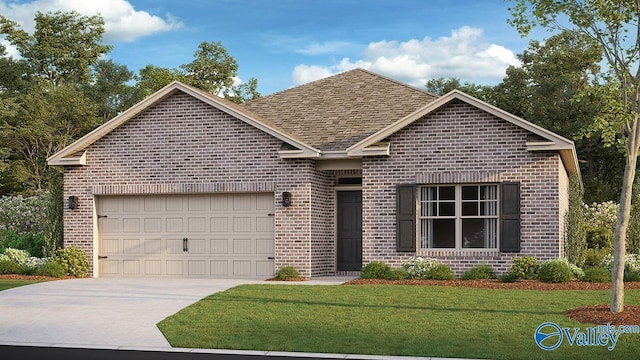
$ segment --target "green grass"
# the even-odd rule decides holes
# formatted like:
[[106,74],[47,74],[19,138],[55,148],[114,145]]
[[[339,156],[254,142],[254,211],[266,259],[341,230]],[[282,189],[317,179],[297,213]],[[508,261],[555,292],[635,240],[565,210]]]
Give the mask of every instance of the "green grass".
[[[538,291],[390,285],[326,286],[244,285],[210,296],[162,321],[158,326],[173,347],[367,354],[379,354],[413,356],[510,359],[622,358],[637,358],[640,347],[640,335],[621,335],[615,349],[611,352],[602,347],[584,347],[570,346],[565,342],[555,351],[542,351],[534,342],[534,331],[543,322],[554,322],[563,327],[587,327],[567,318],[564,313],[567,309],[583,306],[609,302],[610,291]],[[626,305],[640,305],[640,290],[626,290]]]
[[41,280],[14,280],[0,279],[0,291],[12,288],[17,287],[23,286],[36,283],[41,282]]

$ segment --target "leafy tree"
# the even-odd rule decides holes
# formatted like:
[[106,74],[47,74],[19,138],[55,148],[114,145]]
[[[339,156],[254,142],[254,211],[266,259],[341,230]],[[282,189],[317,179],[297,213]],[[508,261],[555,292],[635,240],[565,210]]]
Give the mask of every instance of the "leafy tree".
[[92,78],[90,82],[81,85],[82,91],[98,105],[97,116],[105,120],[107,120],[115,116],[120,112],[126,110],[142,98],[137,87],[127,84],[135,78],[134,73],[128,69],[126,65],[117,64],[111,60],[98,60],[96,64],[92,67]]
[[624,143],[626,159],[620,199],[620,205],[614,235],[614,261],[612,275],[612,291],[611,312],[620,312],[624,311],[624,285],[623,281],[626,239],[630,216],[633,184],[640,147],[640,125],[637,120],[640,113],[640,37],[638,31],[628,31],[638,27],[640,16],[640,7],[637,0],[586,0],[582,1],[566,0],[513,0],[516,5],[509,9],[513,17],[510,22],[523,36],[527,35],[534,26],[539,25],[550,30],[571,30],[582,34],[598,45],[608,66],[607,71],[601,74],[604,86],[601,95],[608,95],[602,105],[606,108],[599,115],[598,120],[600,127],[619,129],[621,139]]
[[491,100],[492,87],[466,82],[463,85],[458,78],[445,78],[441,77],[439,78],[431,79],[427,81],[426,86],[427,91],[439,96],[444,95],[452,90],[457,89],[482,100],[489,101]]
[[99,16],[82,16],[75,12],[60,12],[44,14],[38,11],[35,16],[36,27],[32,36],[20,28],[16,22],[0,15],[0,31],[12,45],[16,46],[21,55],[27,62],[38,79],[54,85],[58,85],[64,82],[82,82],[88,79],[90,66],[96,63],[101,56],[109,51],[111,47],[100,43],[104,32],[104,20]]
[[237,77],[238,64],[235,60],[219,42],[202,42],[194,54],[194,60],[190,63],[181,65],[178,69],[170,69],[148,65],[140,71],[137,87],[143,97],[148,96],[175,80],[194,86],[213,94],[223,96],[229,100],[240,103],[260,97],[257,87],[258,83],[255,78],[250,78],[247,82],[234,86],[234,82]]

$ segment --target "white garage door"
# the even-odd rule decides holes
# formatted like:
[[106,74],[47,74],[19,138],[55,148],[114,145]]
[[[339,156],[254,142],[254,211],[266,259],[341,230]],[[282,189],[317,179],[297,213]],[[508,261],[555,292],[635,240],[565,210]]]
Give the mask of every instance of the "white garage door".
[[99,242],[99,276],[162,276],[185,277],[269,277],[274,274],[274,194],[209,194],[205,195],[124,196],[106,196],[98,198],[97,203]]

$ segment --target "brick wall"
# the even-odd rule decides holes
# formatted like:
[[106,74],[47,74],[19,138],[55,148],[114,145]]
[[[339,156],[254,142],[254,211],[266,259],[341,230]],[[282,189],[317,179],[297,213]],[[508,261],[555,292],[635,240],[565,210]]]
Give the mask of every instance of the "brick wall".
[[[281,141],[257,129],[181,92],[177,92],[130,120],[89,147],[87,151],[87,166],[65,166],[65,199],[72,195],[78,196],[80,207],[74,210],[64,209],[65,245],[77,245],[86,251],[90,259],[96,257],[94,239],[98,237],[94,225],[94,199],[97,194],[156,194],[266,191],[275,193],[275,268],[290,264],[297,268],[305,278],[311,276],[311,237],[323,248],[327,248],[327,228],[326,217],[319,219],[312,233],[312,211],[317,203],[329,203],[326,197],[311,201],[312,192],[322,196],[328,177],[315,171],[313,160],[285,160],[280,158],[277,152],[281,145]],[[292,206],[285,208],[280,204],[282,191],[292,192]],[[325,260],[318,260],[317,273],[327,272],[328,267]]]
[[502,253],[496,250],[420,250],[416,253],[399,253],[395,251],[395,186],[400,183],[437,184],[518,181],[521,186],[521,251],[518,255],[532,255],[540,259],[556,258],[560,255],[559,188],[558,170],[560,159],[556,152],[529,152],[526,148],[527,131],[466,104],[456,100],[391,136],[391,155],[387,157],[363,158],[363,263],[381,259],[396,268],[409,257],[417,255],[434,258],[444,263],[449,263],[458,275],[475,264],[491,264],[497,272],[505,272],[511,264],[513,253]]

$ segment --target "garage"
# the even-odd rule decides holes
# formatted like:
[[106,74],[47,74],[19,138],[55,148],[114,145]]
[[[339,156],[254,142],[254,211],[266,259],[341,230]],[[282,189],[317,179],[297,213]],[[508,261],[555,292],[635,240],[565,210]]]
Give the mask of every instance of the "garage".
[[158,195],[132,196],[103,196],[97,198],[96,211],[98,226],[98,258],[99,276],[108,277],[146,276],[220,278],[226,277],[261,278],[271,277],[274,273],[274,198],[272,193],[232,194]]

